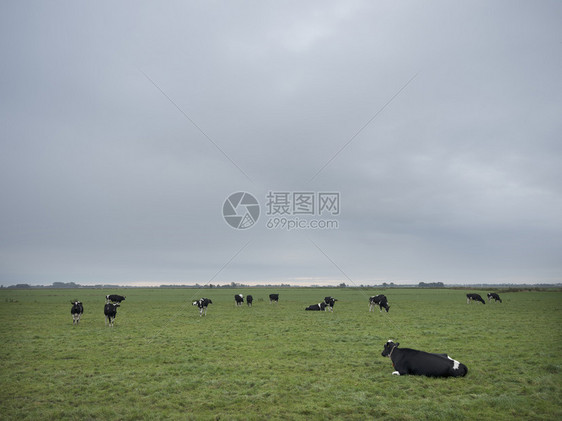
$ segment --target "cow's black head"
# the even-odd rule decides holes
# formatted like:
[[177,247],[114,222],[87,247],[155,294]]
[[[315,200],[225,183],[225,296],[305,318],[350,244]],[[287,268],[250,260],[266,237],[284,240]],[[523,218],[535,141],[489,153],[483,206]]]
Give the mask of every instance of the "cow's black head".
[[391,340],[389,340],[384,346],[384,348],[381,354],[383,357],[390,356],[391,353],[394,348],[399,346],[399,343],[395,343]]

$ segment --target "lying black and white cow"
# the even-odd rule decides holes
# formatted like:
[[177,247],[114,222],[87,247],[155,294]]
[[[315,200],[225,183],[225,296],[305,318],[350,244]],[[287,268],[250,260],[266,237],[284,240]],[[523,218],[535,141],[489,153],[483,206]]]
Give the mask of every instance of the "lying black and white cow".
[[432,353],[406,348],[398,348],[399,344],[389,340],[385,345],[381,355],[384,357],[388,356],[391,360],[395,371],[391,374],[396,375],[423,375],[431,377],[462,377],[466,375],[468,371],[467,367],[463,364],[451,358],[446,354]]
[[325,311],[326,305],[325,301],[320,303],[308,306],[305,310],[310,311]]
[[247,295],[246,300],[248,307],[252,307],[253,300],[253,296],[251,295]]
[[106,300],[109,301],[116,303],[120,303],[125,300],[125,297],[120,295],[113,294],[111,295],[106,295]]
[[468,293],[470,294],[466,294],[467,300],[467,304],[470,304],[470,302],[475,301],[479,301],[485,304],[485,302],[482,297],[478,294],[472,293]]
[[197,305],[199,309],[200,313],[200,316],[205,315],[206,315],[207,307],[210,304],[212,304],[212,300],[207,298],[202,298],[198,300],[193,302],[192,305]]
[[498,294],[496,293],[487,293],[488,302],[489,300],[490,302],[492,298],[494,301],[495,302],[500,301],[498,302],[502,303],[502,301]]
[[235,300],[235,304],[239,306],[241,306],[242,305],[244,301],[243,296],[242,294],[236,294],[238,295],[234,295]]
[[113,328],[114,321],[117,313],[117,308],[121,305],[117,303],[106,303],[104,307],[104,312],[106,324]]
[[270,303],[270,304],[274,302],[278,303],[279,298],[279,294],[271,294],[269,295]]
[[335,304],[336,303],[334,302],[339,300],[332,298],[334,297],[327,296],[329,297],[325,297],[324,302],[325,303],[327,307],[326,308],[327,311],[332,311],[333,313],[333,308]]
[[83,305],[80,301],[74,300],[76,301],[71,301],[72,305],[71,312],[71,314],[73,318],[73,324],[78,324],[83,313]]
[[375,306],[375,305],[379,305],[380,313],[384,307],[387,313],[388,312],[390,307],[388,303],[387,298],[385,295],[379,294],[381,295],[371,296],[369,299],[369,312],[373,311]]

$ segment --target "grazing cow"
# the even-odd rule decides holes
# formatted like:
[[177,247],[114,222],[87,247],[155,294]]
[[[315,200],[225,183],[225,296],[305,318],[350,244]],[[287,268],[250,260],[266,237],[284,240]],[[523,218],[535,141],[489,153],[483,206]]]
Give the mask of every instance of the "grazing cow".
[[310,311],[325,311],[326,305],[326,303],[322,302],[320,303],[308,306],[305,310]]
[[120,295],[113,294],[111,295],[106,295],[106,300],[112,302],[116,303],[120,303],[125,300],[125,297]]
[[106,326],[107,324],[111,327],[113,327],[114,322],[117,312],[117,308],[121,305],[117,303],[106,303],[104,307],[104,311],[106,322]]
[[83,306],[81,302],[77,300],[73,300],[75,301],[71,301],[72,305],[71,312],[73,319],[73,324],[78,324],[83,313]]
[[335,304],[336,303],[334,302],[339,300],[332,298],[334,297],[327,296],[329,297],[325,297],[324,302],[326,305],[327,306],[325,311],[332,311],[333,313],[333,308]]
[[388,312],[390,307],[388,303],[387,298],[385,295],[379,294],[381,295],[371,296],[369,299],[369,312],[373,311],[375,306],[375,305],[379,305],[380,313],[384,307],[387,313]]
[[391,360],[395,371],[391,374],[396,375],[424,375],[430,377],[462,377],[466,375],[468,371],[467,367],[463,364],[451,358],[446,354],[432,353],[406,348],[398,348],[399,344],[389,340],[385,345],[381,355],[384,357],[388,356]]
[[278,303],[279,298],[279,294],[271,294],[269,295],[270,303],[270,304],[274,302]]
[[470,294],[466,294],[467,300],[467,304],[470,304],[470,302],[475,301],[479,301],[485,304],[485,302],[482,297],[478,294],[472,293],[468,293]]
[[248,307],[252,307],[253,300],[253,296],[251,295],[247,295],[246,300]]
[[235,300],[235,304],[239,306],[241,306],[242,305],[244,301],[243,296],[242,294],[236,294],[238,295],[234,295]]
[[212,304],[212,300],[207,298],[202,298],[198,300],[193,302],[192,305],[197,305],[199,309],[200,313],[200,316],[205,315],[206,315],[207,307],[210,304]]
[[496,293],[487,293],[488,302],[489,301],[491,301],[491,299],[494,299],[494,302],[500,301],[498,302],[502,303],[502,301],[498,294]]

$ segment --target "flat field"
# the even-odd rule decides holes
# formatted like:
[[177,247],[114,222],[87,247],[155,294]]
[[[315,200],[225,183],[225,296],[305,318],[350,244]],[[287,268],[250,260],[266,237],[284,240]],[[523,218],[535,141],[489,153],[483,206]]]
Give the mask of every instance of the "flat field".
[[[276,289],[157,289],[69,289],[0,290],[0,420],[157,420],[222,419],[259,420],[263,419],[312,420],[332,419],[447,420],[562,420],[562,291],[499,292],[504,303],[466,304],[466,292],[487,293],[483,290],[432,289],[288,288]],[[400,342],[401,346],[436,352],[445,352],[469,367],[467,377],[440,379],[411,376],[392,376],[391,360],[380,355],[388,338]],[[128,297],[119,309],[114,329],[105,326],[103,313],[104,295],[117,292]],[[368,312],[368,296],[384,292],[391,306],[390,313]],[[303,311],[307,305],[317,303],[329,294],[338,299],[333,313]],[[78,327],[72,325],[69,301],[76,298],[84,302],[85,312]],[[213,299],[206,317],[201,317],[190,302],[203,296]],[[254,307],[235,307],[233,294],[254,295]],[[267,295],[272,292],[280,293],[279,304],[270,304]]]

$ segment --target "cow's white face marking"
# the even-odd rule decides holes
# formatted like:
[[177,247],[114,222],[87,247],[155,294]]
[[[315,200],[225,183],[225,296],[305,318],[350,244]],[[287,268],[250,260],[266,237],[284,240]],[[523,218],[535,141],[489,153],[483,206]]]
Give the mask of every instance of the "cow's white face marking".
[[395,371],[391,374],[394,375],[398,375],[399,377],[400,373],[397,371]]
[[459,364],[461,364],[457,361],[448,356],[448,358],[454,362],[453,369],[456,370],[459,368]]

